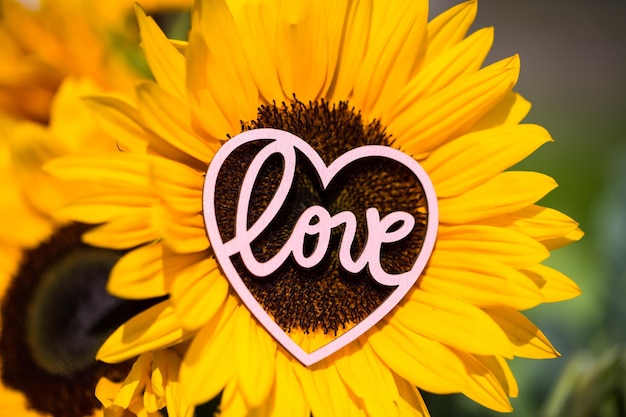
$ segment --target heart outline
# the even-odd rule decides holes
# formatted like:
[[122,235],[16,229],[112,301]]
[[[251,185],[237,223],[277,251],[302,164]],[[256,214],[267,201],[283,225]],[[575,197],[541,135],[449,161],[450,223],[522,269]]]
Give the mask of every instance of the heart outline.
[[[291,133],[277,129],[263,128],[243,132],[226,141],[216,153],[207,171],[203,188],[203,213],[205,225],[211,246],[219,264],[226,277],[250,312],[272,336],[282,346],[305,366],[309,366],[333,354],[365,333],[396,307],[418,280],[430,257],[435,245],[438,223],[438,210],[436,193],[428,175],[415,159],[397,149],[380,145],[368,145],[355,148],[341,155],[327,166],[316,151],[306,141]],[[354,161],[371,157],[383,157],[400,163],[411,171],[419,181],[424,191],[427,207],[427,215],[426,230],[420,251],[410,272],[416,275],[412,278],[399,284],[387,298],[370,314],[351,328],[328,343],[311,352],[307,352],[290,337],[274,320],[260,304],[249,290],[237,272],[230,258],[221,251],[225,244],[222,239],[216,217],[214,193],[219,172],[224,162],[236,148],[246,143],[260,140],[271,141],[268,146],[288,146],[302,152],[314,167],[324,189],[341,170]]]

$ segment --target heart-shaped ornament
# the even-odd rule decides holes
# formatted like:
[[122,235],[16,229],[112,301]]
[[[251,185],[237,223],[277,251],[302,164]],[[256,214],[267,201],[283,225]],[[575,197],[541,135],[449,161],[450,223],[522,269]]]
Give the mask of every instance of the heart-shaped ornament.
[[[229,282],[252,314],[281,345],[307,367],[334,353],[363,334],[378,322],[397,305],[417,281],[433,250],[438,223],[438,213],[435,191],[426,173],[413,158],[394,148],[375,145],[357,147],[341,155],[328,165],[306,141],[288,132],[275,129],[256,129],[241,133],[229,140],[218,150],[207,171],[203,193],[203,206],[206,229],[217,260]],[[361,318],[335,327],[322,329],[325,333],[334,330],[336,337],[326,344],[309,351],[292,339],[289,333],[299,320],[292,313],[315,310],[322,323],[328,313],[318,299],[340,298],[342,294],[321,277],[338,275],[349,286],[362,279],[366,285],[385,295]],[[375,174],[391,182],[382,189],[384,201],[406,200],[412,202],[393,209],[369,206],[368,199],[358,195],[358,189],[344,190],[357,179],[367,178],[368,167],[391,166],[390,173]],[[314,300],[298,297],[298,305],[293,308],[288,298],[308,283],[330,290]],[[405,181],[406,177],[415,182],[421,198],[397,198],[394,181]],[[362,202],[358,210],[340,210],[331,202],[345,200]],[[282,280],[299,283],[278,292]],[[404,264],[403,270],[398,270],[398,264]]]

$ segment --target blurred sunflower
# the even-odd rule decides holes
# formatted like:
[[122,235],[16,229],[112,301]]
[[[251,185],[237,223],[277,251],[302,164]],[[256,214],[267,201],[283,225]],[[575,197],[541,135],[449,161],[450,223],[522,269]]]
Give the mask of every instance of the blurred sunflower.
[[[520,70],[517,56],[482,67],[494,37],[491,27],[466,35],[477,11],[476,0],[460,4],[427,22],[428,1],[336,1],[306,2],[205,0],[194,4],[188,45],[173,45],[141,9],[138,14],[144,51],[157,83],[147,82],[137,87],[137,100],[94,96],[89,103],[103,126],[118,142],[122,152],[109,157],[71,156],[53,161],[46,168],[63,180],[87,179],[99,183],[103,191],[79,199],[59,213],[77,221],[101,225],[84,234],[84,241],[95,246],[132,250],[115,265],[107,288],[115,295],[132,299],[166,296],[169,298],[133,318],[112,334],[99,351],[100,360],[117,362],[184,342],[189,344],[181,363],[180,378],[187,400],[199,405],[221,394],[221,415],[429,415],[417,388],[436,393],[461,393],[492,410],[511,411],[509,397],[517,396],[517,387],[506,361],[515,357],[550,358],[559,355],[539,329],[519,312],[542,303],[564,300],[580,294],[576,285],[564,275],[541,264],[553,250],[583,236],[574,221],[560,212],[534,204],[557,185],[552,179],[539,173],[506,171],[552,138],[542,127],[520,123],[530,109],[529,103],[513,91]],[[436,246],[419,280],[398,306],[358,339],[314,365],[304,366],[271,337],[234,293],[214,257],[202,216],[202,189],[208,165],[223,143],[243,130],[270,128],[288,131],[308,141],[327,162],[356,146],[371,144],[396,147],[417,160],[430,177],[437,195],[440,221]],[[264,289],[252,290],[256,299],[304,349],[315,349],[370,313],[388,293],[379,286],[347,280],[331,269],[318,275],[272,276]],[[366,172],[358,190],[376,203],[381,179]],[[418,188],[403,185],[397,201],[415,199]],[[283,247],[285,234],[277,233],[266,241],[269,248]],[[304,203],[316,198],[305,183],[297,182]],[[353,199],[336,201],[338,210],[353,210]],[[265,187],[256,187],[260,201],[269,195]],[[323,291],[334,293],[329,302]]]
[[96,362],[95,357],[98,348],[116,327],[152,303],[151,301],[137,303],[118,299],[106,293],[106,281],[113,265],[122,255],[118,252],[90,247],[81,243],[80,237],[88,226],[69,222],[52,215],[57,208],[66,204],[92,185],[84,181],[61,182],[41,170],[42,165],[49,160],[67,153],[83,154],[117,152],[116,142],[98,129],[80,99],[81,95],[100,91],[90,81],[67,78],[53,101],[51,124],[47,127],[31,121],[19,121],[5,115],[0,117],[0,177],[3,193],[0,202],[0,216],[4,224],[0,231],[0,294],[1,304],[0,321],[0,408],[12,416],[31,415],[52,415],[62,417],[77,417],[102,413],[102,407],[94,393],[97,381],[104,376],[121,383],[132,363],[113,365]]
[[[136,24],[128,18],[132,15],[133,0],[120,0],[98,3],[81,0],[58,1],[52,0],[33,1],[1,0],[0,5],[0,41],[3,46],[0,55],[3,64],[0,70],[0,109],[15,116],[40,121],[48,121],[51,100],[66,75],[89,77],[102,88],[132,90],[135,81],[147,75],[139,50]],[[183,11],[190,8],[191,0],[146,0],[146,8],[152,11]]]

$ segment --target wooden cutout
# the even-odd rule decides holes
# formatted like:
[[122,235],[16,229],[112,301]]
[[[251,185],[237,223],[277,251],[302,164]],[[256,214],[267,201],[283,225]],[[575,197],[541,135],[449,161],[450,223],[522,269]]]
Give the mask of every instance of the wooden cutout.
[[[225,275],[241,299],[253,315],[282,346],[306,366],[313,364],[337,351],[363,334],[394,308],[414,285],[425,267],[434,247],[438,223],[438,209],[435,191],[427,174],[415,159],[394,148],[376,145],[363,146],[348,151],[327,166],[313,148],[302,139],[288,132],[275,129],[256,129],[241,133],[229,140],[218,150],[209,167],[205,179],[203,194],[203,206],[205,223],[212,249]],[[357,227],[355,214],[345,211],[332,215],[322,206],[311,206],[302,213],[285,245],[269,260],[260,263],[253,255],[251,246],[254,240],[267,228],[286,200],[294,180],[296,169],[296,151],[301,152],[314,167],[323,187],[327,187],[331,181],[344,167],[357,160],[372,157],[386,158],[400,163],[410,170],[421,184],[425,194],[428,215],[423,245],[412,268],[400,274],[388,274],[380,265],[381,244],[400,241],[413,230],[416,221],[410,213],[399,211],[388,214],[381,219],[377,208],[369,207],[366,211],[368,234],[367,241],[361,254],[355,261],[349,251]],[[232,255],[239,254],[247,270],[260,280],[271,275],[291,256],[302,269],[312,268],[322,260],[327,253],[331,229],[345,223],[345,228],[339,248],[339,264],[349,272],[357,273],[366,268],[373,279],[386,286],[396,286],[392,293],[367,317],[325,345],[311,352],[306,352],[278,325],[259,303],[240,277],[231,260]],[[242,145],[254,141],[268,141],[253,159],[244,177],[235,214],[235,236],[224,243],[216,220],[215,197],[216,182],[222,165],[231,153]],[[267,159],[277,154],[283,158],[283,174],[276,192],[265,210],[249,229],[247,215],[255,180]],[[305,255],[303,245],[305,235],[317,235],[317,244],[312,253]]]

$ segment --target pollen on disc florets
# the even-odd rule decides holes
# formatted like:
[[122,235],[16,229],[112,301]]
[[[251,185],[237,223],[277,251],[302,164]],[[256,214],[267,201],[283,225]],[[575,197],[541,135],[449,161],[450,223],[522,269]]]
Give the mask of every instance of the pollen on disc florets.
[[[272,224],[254,243],[253,254],[260,261],[267,261],[283,247],[302,212],[313,205],[319,205],[327,209],[331,215],[344,211],[350,211],[356,215],[359,226],[352,248],[353,256],[361,252],[367,238],[365,211],[368,207],[376,207],[382,215],[399,210],[408,211],[416,217],[417,231],[399,244],[389,245],[381,259],[381,263],[386,270],[393,273],[410,269],[418,254],[423,241],[426,221],[424,192],[419,181],[401,165],[365,159],[355,162],[350,171],[324,189],[320,184],[317,175],[307,161],[299,159],[292,191]],[[346,271],[338,264],[337,250],[343,230],[340,225],[333,232],[328,254],[320,264],[309,270],[302,269],[289,260],[272,276],[259,279],[246,270],[238,255],[234,257],[233,264],[255,298],[284,330],[301,329],[306,333],[316,331],[336,333],[361,321],[385,301],[394,288],[380,285],[371,278],[365,270],[355,275]],[[322,100],[305,104],[295,99],[290,103],[263,105],[258,108],[258,119],[242,123],[242,131],[263,128],[272,128],[289,132],[301,138],[313,147],[327,165],[343,154],[357,147],[369,145],[392,146],[393,140],[378,120],[365,122],[361,114],[344,101],[332,104]],[[215,200],[216,218],[225,242],[234,236],[233,213],[236,209],[239,189],[235,184],[241,184],[245,169],[264,144],[252,143],[236,150],[222,166],[221,172],[229,178],[216,181]],[[261,170],[251,195],[248,222],[252,224],[266,208],[275,192],[282,174],[282,160],[277,157],[269,160]],[[310,239],[304,246],[312,250],[316,240]]]

